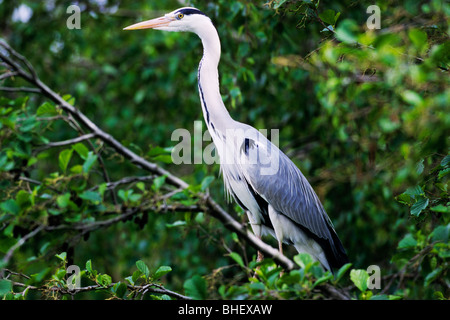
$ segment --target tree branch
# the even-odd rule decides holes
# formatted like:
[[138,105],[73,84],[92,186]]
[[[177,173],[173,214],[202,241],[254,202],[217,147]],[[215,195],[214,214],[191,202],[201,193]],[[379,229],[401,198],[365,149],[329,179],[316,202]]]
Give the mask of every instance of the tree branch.
[[89,133],[72,139],[61,141],[55,142],[51,142],[41,146],[36,149],[36,152],[40,152],[54,147],[58,147],[65,146],[78,143],[95,137],[95,133]]
[[0,91],[11,92],[20,92],[37,93],[41,93],[41,91],[40,89],[24,87],[0,87]]
[[[6,254],[3,258],[2,261],[2,265],[6,266],[9,261],[11,258],[15,250],[16,250],[20,247],[29,239],[33,237],[40,232],[45,229],[45,225],[41,225],[26,235],[22,238],[14,245],[8,250]],[[0,278],[4,275],[2,274],[4,270],[4,268],[0,273]]]
[[[91,131],[91,135],[95,136],[103,141],[124,157],[129,160],[137,166],[158,176],[166,176],[166,182],[174,186],[179,189],[185,189],[189,186],[186,182],[154,163],[150,162],[139,156],[124,146],[112,136],[102,130],[78,109],[70,104],[41,81],[34,70],[31,64],[24,62],[27,60],[11,48],[7,43],[0,41],[0,46],[2,46],[9,52],[10,56],[7,56],[2,52],[0,52],[0,58],[16,73],[32,85],[38,88],[40,92],[62,108],[66,112],[73,116],[74,118]],[[267,256],[272,258],[278,263],[288,270],[294,268],[294,262],[278,252],[275,248],[271,247],[255,236],[236,220],[208,195],[199,193],[197,196],[204,201],[207,213],[221,221],[228,230],[235,232],[256,249],[262,252]],[[30,72],[25,71],[20,65],[10,58],[11,56],[25,63]]]
[[19,74],[16,72],[8,72],[6,73],[5,73],[1,75],[0,76],[0,81],[3,80],[4,80],[10,77],[13,77]]
[[[99,290],[109,289],[113,287],[117,283],[112,283],[109,285],[105,286],[98,284],[78,288],[74,290],[69,290],[68,288],[55,286],[47,287],[46,286],[40,287],[35,286],[27,285],[21,282],[11,281],[12,285],[20,287],[24,287],[30,290],[36,290],[44,292],[55,292],[61,294],[68,294],[73,295],[81,292],[85,292]],[[177,299],[182,300],[192,300],[192,298],[167,289],[161,285],[153,283],[142,285],[127,285],[127,287],[130,291],[135,292],[142,294],[142,298],[148,292],[153,293],[164,294]],[[5,269],[5,271],[11,274],[17,275],[17,273]],[[19,275],[29,278],[29,277],[21,274]]]

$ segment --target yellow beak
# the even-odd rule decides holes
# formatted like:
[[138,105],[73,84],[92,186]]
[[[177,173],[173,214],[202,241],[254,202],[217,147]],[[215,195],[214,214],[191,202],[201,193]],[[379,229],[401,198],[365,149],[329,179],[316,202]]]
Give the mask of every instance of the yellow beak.
[[132,30],[145,29],[163,27],[170,25],[168,24],[174,20],[166,17],[161,17],[159,18],[158,18],[142,22],[134,24],[123,29],[124,30]]

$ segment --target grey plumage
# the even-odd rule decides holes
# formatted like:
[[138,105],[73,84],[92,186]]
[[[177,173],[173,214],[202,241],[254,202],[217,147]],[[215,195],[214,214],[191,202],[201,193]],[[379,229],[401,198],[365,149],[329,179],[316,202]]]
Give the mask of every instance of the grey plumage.
[[[301,252],[307,252],[320,262],[326,269],[331,270],[338,268],[349,261],[348,260],[345,250],[335,231],[333,226],[314,190],[301,172],[289,158],[263,135],[255,129],[247,125],[236,122],[233,127],[237,133],[235,137],[237,146],[232,149],[236,151],[234,163],[221,165],[226,188],[243,209],[247,210],[255,234],[259,236],[266,234],[271,234],[284,243],[293,245]],[[283,219],[281,230],[277,230],[277,223],[273,221]]]

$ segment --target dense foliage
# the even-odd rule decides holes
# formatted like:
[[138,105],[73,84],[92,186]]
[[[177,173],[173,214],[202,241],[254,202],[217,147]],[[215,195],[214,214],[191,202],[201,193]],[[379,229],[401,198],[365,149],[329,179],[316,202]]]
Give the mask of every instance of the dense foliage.
[[[230,0],[206,1],[77,1],[81,11],[81,29],[70,29],[66,26],[68,1],[0,1],[0,36],[32,65],[42,82],[131,151],[188,182],[188,188],[177,188],[166,176],[147,171],[109,145],[105,137],[93,134],[72,114],[10,69],[5,61],[0,67],[0,253],[0,295],[5,299],[104,299],[109,298],[132,299],[321,299],[328,298],[383,299],[449,299],[449,264],[450,88],[449,4],[445,1],[375,1],[380,10],[380,29],[369,29],[367,7],[372,4],[362,1],[273,0],[269,1]],[[323,271],[310,257],[285,247],[285,254],[295,262],[296,268],[284,272],[270,257],[257,266],[256,249],[209,215],[200,195],[208,194],[241,223],[248,221],[240,208],[226,202],[218,165],[195,164],[175,165],[171,161],[172,131],[183,127],[194,133],[194,121],[203,120],[196,85],[197,64],[201,56],[201,44],[195,35],[154,31],[126,32],[121,28],[144,19],[148,19],[187,4],[195,5],[212,18],[222,39],[222,57],[220,67],[222,96],[233,117],[261,129],[280,129],[280,146],[304,173],[320,197],[352,261],[334,275]],[[81,280],[78,291],[69,290],[76,280],[68,266],[77,266]],[[370,285],[373,279],[370,264],[381,270],[380,287]],[[1,55],[12,58],[11,52],[0,46]],[[27,20],[19,12],[31,13]],[[264,241],[276,246],[273,238]],[[18,59],[24,69],[27,61]],[[204,148],[212,142],[203,140]]]

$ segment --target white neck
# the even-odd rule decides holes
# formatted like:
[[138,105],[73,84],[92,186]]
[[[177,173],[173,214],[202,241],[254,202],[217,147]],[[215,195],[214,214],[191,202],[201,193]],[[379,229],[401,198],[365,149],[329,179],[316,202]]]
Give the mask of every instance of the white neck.
[[198,79],[199,93],[204,117],[207,125],[212,135],[216,128],[224,132],[233,120],[231,118],[222,100],[220,92],[219,84],[218,65],[220,60],[221,48],[219,37],[217,31],[211,22],[202,26],[202,28],[196,31],[197,35],[201,38],[204,51],[203,57],[199,64]]

